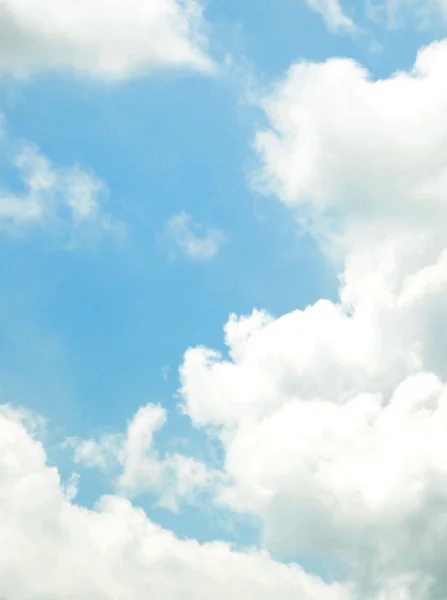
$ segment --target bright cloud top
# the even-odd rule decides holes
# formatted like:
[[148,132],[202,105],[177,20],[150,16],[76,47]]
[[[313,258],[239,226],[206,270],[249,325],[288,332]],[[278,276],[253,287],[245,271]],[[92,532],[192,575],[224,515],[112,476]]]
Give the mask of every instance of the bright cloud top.
[[[387,80],[371,81],[366,70],[349,59],[332,59],[322,64],[302,63],[292,66],[285,79],[263,104],[272,126],[270,130],[258,133],[256,145],[264,160],[263,182],[288,205],[310,203],[320,208],[334,208],[366,219],[400,216],[404,207],[412,218],[418,219],[428,206],[431,211],[444,210],[445,185],[446,128],[442,117],[447,96],[447,85],[442,76],[447,56],[447,44],[444,40],[419,52],[412,73],[399,72]],[[331,92],[330,100],[322,94]]]
[[445,339],[447,328],[447,214],[447,129],[445,125],[447,43],[441,41],[420,52],[411,73],[398,73],[383,81],[372,81],[365,70],[349,59],[295,65],[262,103],[271,126],[257,135],[256,146],[263,163],[256,184],[291,207],[301,221],[306,220],[324,248],[343,262],[339,304],[324,300],[276,319],[260,310],[245,318],[232,317],[225,328],[229,360],[207,348],[188,349],[181,373],[185,410],[197,427],[213,427],[225,450],[224,473],[231,483],[219,487],[217,502],[259,516],[263,524],[264,541],[270,549],[295,557],[308,554],[344,563],[361,598],[437,600],[445,596],[445,553],[447,498],[447,409]]
[[205,228],[200,224],[196,223],[191,216],[184,211],[171,217],[168,221],[165,228],[166,240],[170,246],[172,256],[179,255],[191,260],[200,261],[210,261],[216,257],[220,249],[227,239],[222,230],[214,228]]
[[44,598],[50,600],[63,598],[101,600],[108,598],[140,600],[149,596],[154,600],[176,600],[187,596],[200,600],[233,598],[237,600],[269,600],[273,597],[283,600],[349,600],[348,592],[339,585],[326,585],[317,578],[306,575],[300,568],[282,565],[273,561],[264,553],[236,553],[223,543],[201,545],[194,541],[181,541],[172,534],[148,520],[143,511],[132,507],[128,501],[117,496],[102,497],[94,511],[75,506],[61,483],[57,470],[48,466],[42,445],[34,439],[32,433],[11,410],[1,410],[0,415],[0,490],[2,525],[0,529],[0,595],[11,600]]
[[117,80],[140,75],[159,67],[190,68],[201,71],[209,71],[212,64],[206,54],[206,40],[200,4],[194,0],[128,0],[124,3],[120,0],[57,0],[0,0],[0,70],[17,75],[25,75],[44,70],[71,70],[85,75]]

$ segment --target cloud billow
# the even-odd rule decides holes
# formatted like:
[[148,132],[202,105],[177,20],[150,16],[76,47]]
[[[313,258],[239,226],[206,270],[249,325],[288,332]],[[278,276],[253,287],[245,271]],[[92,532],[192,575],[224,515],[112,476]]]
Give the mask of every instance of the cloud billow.
[[212,428],[225,449],[224,471],[230,482],[217,490],[217,503],[260,517],[267,548],[291,557],[309,554],[345,563],[358,598],[442,599],[445,580],[441,562],[446,550],[447,474],[447,373],[445,349],[447,282],[447,131],[445,118],[447,46],[445,40],[421,50],[412,69],[375,82],[363,68],[350,59],[331,59],[323,63],[302,62],[292,66],[270,95],[259,100],[270,125],[255,137],[260,166],[253,180],[256,187],[285,203],[301,223],[307,223],[328,259],[342,265],[339,303],[324,300],[276,319],[259,310],[247,317],[232,317],[225,328],[229,359],[205,347],[187,350],[181,374],[185,410],[197,427]]

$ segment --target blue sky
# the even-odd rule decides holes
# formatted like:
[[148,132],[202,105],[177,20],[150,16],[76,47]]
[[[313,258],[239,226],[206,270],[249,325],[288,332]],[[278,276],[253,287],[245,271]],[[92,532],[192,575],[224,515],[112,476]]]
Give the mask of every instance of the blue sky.
[[[266,311],[276,319],[325,299],[337,303],[342,271],[349,281],[352,252],[335,265],[312,236],[301,228],[280,191],[262,195],[252,183],[254,173],[263,169],[263,156],[253,148],[257,132],[273,127],[259,98],[275,94],[293,63],[323,63],[333,57],[351,59],[369,70],[371,80],[389,79],[396,70],[411,71],[418,50],[445,35],[445,24],[440,18],[421,25],[419,14],[402,0],[402,23],[393,28],[387,22],[385,3],[377,23],[368,17],[364,2],[345,0],[341,10],[355,25],[355,31],[333,31],[320,13],[303,0],[208,0],[203,11],[206,53],[216,65],[212,75],[162,62],[157,68],[108,80],[99,68],[88,75],[75,65],[32,67],[26,79],[17,75],[0,43],[2,77],[0,108],[5,122],[0,157],[1,194],[20,196],[27,189],[12,161],[22,147],[32,144],[62,173],[75,166],[102,183],[103,210],[120,226],[70,243],[71,226],[3,227],[0,238],[0,400],[46,418],[45,445],[49,463],[57,465],[65,482],[74,470],[81,475],[76,503],[91,508],[103,494],[114,493],[119,468],[92,470],[86,461],[73,463],[72,447],[62,445],[65,439],[89,440],[114,431],[124,434],[128,423],[142,406],[159,403],[168,413],[166,425],[154,434],[159,455],[180,451],[215,470],[225,472],[226,440],[213,433],[213,426],[228,427],[217,415],[200,421],[192,396],[178,376],[187,348],[209,347],[229,357],[222,330],[230,315],[250,315],[254,309]],[[185,502],[177,512],[156,505],[157,491],[137,493],[134,502],[144,508],[149,518],[179,536],[203,541],[228,540],[237,548],[266,547],[274,558],[298,563],[326,579],[346,577],[337,553],[329,556],[308,544],[289,551],[287,543],[277,544],[272,519],[256,508],[236,509],[214,502],[209,494],[197,502]],[[210,256],[203,256],[202,245],[194,256],[167,225],[174,216],[187,215],[196,240],[218,231]],[[324,367],[326,354],[322,351],[320,381],[338,381],[338,374]],[[307,377],[307,372],[296,357],[299,377]],[[14,11],[14,0],[4,2],[6,9]],[[365,383],[365,393],[379,390]],[[386,396],[390,379],[380,389]],[[350,196],[349,180],[342,189]],[[230,404],[237,391],[227,396]]]
[[[176,418],[177,371],[187,347],[201,345],[225,351],[221,330],[230,313],[249,314],[256,307],[278,316],[311,303],[320,297],[335,298],[338,284],[336,276],[311,240],[300,232],[283,207],[251,190],[247,179],[257,162],[251,148],[254,133],[263,115],[244,101],[242,86],[252,76],[261,87],[282,76],[290,63],[299,58],[320,62],[334,55],[352,57],[368,67],[373,75],[381,76],[412,63],[419,39],[395,32],[380,56],[368,52],[368,41],[329,33],[320,16],[296,0],[246,2],[210,2],[205,11],[215,33],[210,42],[220,60],[229,54],[242,71],[229,69],[216,79],[188,73],[157,73],[154,77],[110,85],[62,75],[44,74],[26,82],[5,80],[2,105],[9,133],[17,139],[30,139],[58,165],[79,164],[97,174],[108,186],[108,208],[124,222],[128,231],[121,241],[105,238],[85,248],[63,252],[54,241],[39,235],[2,239],[2,395],[47,417],[53,427],[69,435],[88,436],[98,428],[121,429],[138,407],[147,402],[160,403],[171,411],[172,428],[159,433],[159,444],[167,446],[171,435],[191,436],[188,420]],[[229,239],[215,260],[204,264],[182,259],[171,261],[159,239],[170,216],[185,210],[198,222],[222,228]],[[365,39],[389,37],[369,24]],[[15,186],[14,173],[6,173],[4,181]],[[96,490],[85,489],[86,498],[96,497]],[[363,7],[346,6],[351,15]],[[214,523],[209,535],[216,536]]]
[[[121,241],[106,238],[74,251],[62,251],[57,242],[39,235],[3,238],[1,256],[3,273],[1,361],[3,365],[2,395],[48,418],[53,429],[64,435],[87,437],[98,429],[122,429],[138,407],[147,402],[160,403],[171,411],[170,425],[158,435],[158,444],[167,448],[171,436],[202,438],[192,431],[187,419],[177,416],[178,367],[188,346],[204,345],[225,351],[221,331],[230,313],[249,314],[255,307],[279,315],[336,293],[337,281],[310,239],[301,233],[282,206],[253,192],[247,181],[256,161],[251,150],[253,132],[263,115],[241,100],[239,87],[247,69],[259,62],[253,74],[262,83],[278,75],[293,57],[308,52],[310,58],[325,58],[307,28],[311,26],[332,52],[347,43],[328,35],[318,17],[298,3],[286,2],[279,13],[266,2],[258,8],[254,2],[242,12],[235,2],[209,4],[207,14],[223,37],[214,41],[217,56],[242,51],[243,72],[210,79],[187,73],[160,73],[150,78],[106,86],[63,75],[46,74],[24,83],[8,79],[3,92],[3,108],[9,133],[18,139],[30,139],[58,165],[81,164],[103,180],[108,188],[108,209],[126,224],[127,232]],[[186,210],[196,221],[223,229],[229,239],[215,259],[204,264],[182,258],[172,260],[160,240],[168,218]],[[246,544],[243,533],[225,531],[208,515],[209,523],[192,526],[189,511],[174,521],[178,530],[205,539],[228,536],[237,543]],[[97,499],[96,481],[85,472],[80,490],[87,503]],[[305,19],[306,42],[298,40],[296,27],[289,26],[291,9],[297,22]],[[157,514],[161,523],[172,523],[172,515]],[[6,172],[5,179],[14,187],[14,172]],[[53,460],[61,460],[56,449]],[[255,538],[250,531],[248,544]]]

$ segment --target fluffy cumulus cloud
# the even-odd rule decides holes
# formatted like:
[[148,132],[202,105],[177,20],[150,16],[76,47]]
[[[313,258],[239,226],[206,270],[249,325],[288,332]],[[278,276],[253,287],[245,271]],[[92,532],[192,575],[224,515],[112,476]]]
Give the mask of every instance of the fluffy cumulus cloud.
[[196,502],[199,495],[215,484],[219,476],[194,458],[177,453],[170,453],[160,456],[154,443],[154,434],[165,424],[167,415],[165,410],[159,406],[150,404],[139,409],[129,423],[125,434],[117,433],[104,434],[98,440],[90,439],[86,440],[68,439],[66,444],[74,449],[74,462],[89,467],[95,467],[110,473],[118,467],[118,472],[115,483],[117,490],[122,494],[131,497],[149,493],[156,496],[158,505],[177,511],[181,502]]
[[206,72],[211,68],[211,62],[206,53],[205,27],[200,3],[195,0],[82,0],[0,0],[0,71],[21,76],[44,70],[67,70],[107,79],[117,80],[141,74],[159,67],[184,67]]
[[223,244],[226,242],[226,236],[222,230],[214,228],[205,228],[200,224],[196,223],[190,215],[184,211],[171,217],[166,224],[165,231],[165,239],[169,247],[168,250],[172,257],[180,256],[195,261],[209,261],[215,258]]
[[103,210],[102,206],[106,190],[104,184],[93,175],[77,166],[66,168],[57,167],[32,144],[24,144],[13,158],[12,167],[16,170],[20,180],[21,191],[0,187],[0,229],[11,234],[21,235],[26,232],[39,230],[52,233],[59,237],[63,236],[68,245],[78,244],[87,238],[102,232],[119,233],[123,227]]
[[444,340],[447,329],[447,128],[445,119],[447,42],[438,42],[420,51],[411,72],[399,72],[384,80],[373,81],[365,69],[349,59],[332,59],[320,64],[304,62],[294,65],[262,103],[269,125],[255,137],[261,165],[254,184],[289,206],[301,224],[308,227],[334,264],[341,265],[339,302],[321,301],[276,319],[260,310],[247,317],[231,317],[225,328],[228,359],[207,348],[188,349],[181,369],[183,405],[197,427],[205,427],[221,440],[225,452],[224,469],[228,481],[217,490],[217,502],[260,517],[266,546],[282,555],[301,556],[306,553],[343,564],[360,598],[437,600],[445,597],[444,555],[447,549],[447,359]]
[[74,492],[63,487],[56,469],[47,465],[44,449],[14,410],[0,409],[0,596],[9,600],[59,600],[63,598],[78,600],[133,599],[174,600],[182,598],[206,599],[269,600],[273,597],[283,600],[348,600],[348,590],[339,585],[329,585],[304,573],[300,568],[276,563],[264,553],[233,551],[224,543],[200,544],[194,541],[179,540],[172,534],[148,520],[143,511],[135,508],[126,500],[117,496],[103,497],[93,511],[78,507],[69,496]]

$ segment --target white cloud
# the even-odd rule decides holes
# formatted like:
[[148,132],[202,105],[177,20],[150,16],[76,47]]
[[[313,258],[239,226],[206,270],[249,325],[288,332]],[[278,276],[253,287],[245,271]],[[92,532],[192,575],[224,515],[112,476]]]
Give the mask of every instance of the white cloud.
[[[274,95],[264,100],[264,107],[273,128],[258,134],[256,144],[263,161],[263,169],[258,182],[264,190],[271,191],[289,206],[299,208],[301,217],[308,217],[318,225],[320,238],[345,260],[343,300],[352,303],[365,284],[375,287],[374,293],[387,293],[376,286],[401,285],[413,266],[423,267],[426,252],[433,262],[444,248],[443,220],[447,211],[445,196],[447,189],[447,128],[443,117],[447,94],[447,85],[443,76],[447,52],[447,41],[431,44],[420,52],[411,73],[399,72],[386,80],[372,81],[365,70],[352,60],[334,59],[322,64],[302,63],[292,67]],[[405,251],[406,261],[399,260]]]
[[165,230],[166,239],[171,247],[175,249],[175,253],[179,253],[190,260],[207,261],[214,259],[217,255],[220,249],[226,240],[225,234],[220,229],[210,228],[204,229],[202,225],[195,223],[192,217],[184,211],[173,216],[168,220]]
[[120,477],[118,483],[119,487],[133,491],[149,486],[161,487],[162,468],[153,447],[153,434],[164,425],[166,418],[166,412],[160,406],[149,406],[141,408],[129,424],[126,437],[122,451],[123,472]]
[[13,166],[19,174],[24,191],[20,192],[0,188],[0,229],[11,233],[20,234],[34,230],[42,230],[49,231],[56,235],[63,235],[69,244],[77,244],[87,236],[104,232],[119,233],[123,227],[102,210],[102,203],[106,192],[104,184],[97,178],[78,167],[58,168],[33,145],[27,143],[15,156]]
[[74,505],[62,487],[57,469],[47,466],[44,449],[10,412],[0,415],[0,568],[0,596],[12,600],[38,599],[53,600],[64,598],[75,600],[133,599],[172,600],[183,598],[205,599],[268,600],[274,597],[280,600],[349,600],[348,591],[339,586],[325,584],[317,578],[309,576],[296,566],[281,565],[271,560],[266,553],[232,551],[225,543],[200,544],[195,541],[182,541],[147,519],[143,511],[135,508],[126,500],[117,496],[102,497],[94,511]]
[[211,62],[206,54],[205,28],[200,2],[193,0],[90,0],[0,0],[0,70],[19,76],[45,70],[71,70],[85,75],[114,80],[140,75],[159,67],[186,67],[206,72],[210,70]]
[[74,448],[74,462],[108,471],[118,464],[121,469],[115,483],[118,491],[131,497],[149,493],[158,497],[157,504],[174,511],[178,511],[181,502],[195,502],[199,494],[214,486],[219,475],[207,469],[205,465],[193,458],[176,453],[168,453],[161,458],[154,443],[154,434],[166,423],[166,411],[159,406],[150,404],[139,409],[129,423],[125,434],[110,433],[102,435],[98,440],[88,440],[70,439],[67,444]]
[[353,32],[357,30],[356,26],[352,20],[344,14],[341,4],[338,0],[306,0],[308,6],[314,11],[320,14],[329,30],[335,32]]
[[[399,72],[387,80],[371,81],[367,71],[350,59],[332,59],[322,64],[302,63],[293,66],[274,94],[262,103],[273,128],[258,134],[256,145],[264,161],[263,179],[266,185],[288,205],[308,203],[325,208],[332,206],[370,218],[386,216],[401,209],[404,203],[411,216],[417,218],[426,205],[437,211],[442,205],[446,127],[440,119],[447,94],[447,86],[441,76],[447,55],[447,42],[438,42],[420,52],[411,73]],[[329,99],[321,94],[329,90],[332,95]]]
[[265,541],[271,549],[296,556],[308,553],[345,564],[360,598],[439,600],[445,596],[444,556],[447,549],[447,446],[447,359],[444,342],[447,331],[447,128],[444,115],[447,98],[445,71],[447,45],[446,41],[433,44],[419,53],[413,70],[376,82],[354,61],[343,59],[294,65],[268,98],[261,100],[271,126],[257,135],[256,144],[262,163],[255,185],[285,202],[316,236],[323,249],[342,266],[339,304],[325,300],[277,319],[256,310],[251,317],[231,318],[225,329],[229,360],[204,347],[187,350],[181,373],[185,409],[197,427],[213,426],[225,450],[225,474],[232,483],[219,488],[218,501],[261,518]]

